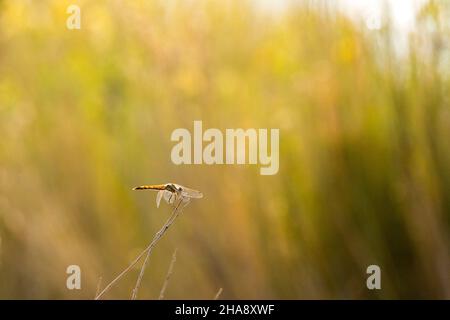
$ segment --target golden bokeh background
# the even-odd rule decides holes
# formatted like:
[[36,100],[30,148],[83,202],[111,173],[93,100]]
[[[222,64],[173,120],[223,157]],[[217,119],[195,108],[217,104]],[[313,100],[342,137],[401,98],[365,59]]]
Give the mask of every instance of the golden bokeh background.
[[[143,250],[170,214],[170,207],[164,204],[157,210],[154,193],[130,191],[136,185],[174,182],[203,191],[205,197],[191,203],[153,251],[138,298],[157,299],[173,252],[178,247],[177,261],[165,296],[169,299],[211,299],[222,286],[224,299],[374,298],[450,298],[450,23],[450,7],[448,1],[426,1],[417,13],[415,28],[407,35],[407,46],[399,51],[388,14],[380,30],[369,30],[362,20],[352,19],[334,8],[334,1],[301,1],[273,15],[246,1],[130,1],[2,0],[0,10],[0,299],[93,299],[100,276],[105,286]],[[177,128],[192,128],[194,120],[202,120],[205,128],[280,128],[280,171],[275,176],[261,176],[257,165],[174,165],[170,159],[172,131]],[[139,272],[138,266],[105,296],[109,299],[128,299]],[[366,268],[375,263],[382,269],[382,290],[366,289]],[[73,264],[81,266],[82,290],[66,289],[66,267]],[[81,7],[81,30],[66,29],[67,8],[72,3]]]

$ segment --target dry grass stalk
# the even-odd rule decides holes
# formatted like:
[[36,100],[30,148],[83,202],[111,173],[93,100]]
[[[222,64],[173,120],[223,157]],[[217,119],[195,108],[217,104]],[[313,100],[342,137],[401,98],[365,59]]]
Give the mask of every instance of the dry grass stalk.
[[138,280],[134,289],[132,298],[135,298],[143,276],[144,270],[150,254],[153,248],[156,244],[162,237],[178,216],[182,210],[178,210],[179,207],[182,201],[180,200],[172,212],[171,216],[169,218],[163,226],[155,235],[153,239],[146,249],[142,251],[134,261],[125,269],[113,280],[95,297],[95,301],[99,299],[106,293],[123,277],[138,263],[143,256],[147,253],[146,259],[142,267]]
[[216,294],[214,298],[214,300],[218,300],[223,290],[223,288],[220,288]]
[[101,288],[102,277],[99,277],[98,284],[97,282],[97,287],[95,297],[97,297],[99,295]]
[[164,297],[165,292],[170,278],[173,272],[173,268],[176,261],[177,248],[175,250],[172,257],[172,258],[165,280],[161,289],[158,300],[162,300]]
[[180,198],[171,216],[164,226],[163,227],[155,236],[148,248],[146,249],[147,253],[144,262],[142,266],[134,289],[133,290],[131,299],[134,300],[137,298],[137,293],[139,289],[149,258],[153,248],[156,244],[158,240],[162,237],[167,230],[172,224],[181,212],[184,207],[179,210],[178,211],[180,204],[183,202],[183,198]]

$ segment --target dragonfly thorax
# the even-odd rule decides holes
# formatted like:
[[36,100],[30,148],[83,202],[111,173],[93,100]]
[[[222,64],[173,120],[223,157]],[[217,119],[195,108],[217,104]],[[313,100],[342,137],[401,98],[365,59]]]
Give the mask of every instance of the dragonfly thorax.
[[182,191],[183,190],[182,187],[177,185],[173,183],[170,183],[166,184],[166,190],[170,192],[177,193]]

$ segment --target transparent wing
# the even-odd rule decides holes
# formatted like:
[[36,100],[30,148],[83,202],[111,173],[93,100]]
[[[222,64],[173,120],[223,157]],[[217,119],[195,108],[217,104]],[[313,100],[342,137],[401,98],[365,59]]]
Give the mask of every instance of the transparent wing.
[[202,198],[203,196],[203,194],[199,191],[182,186],[178,186],[182,188],[181,193],[183,197],[196,198]]
[[160,202],[162,198],[165,191],[164,190],[160,190],[157,194],[156,201],[157,206],[159,209]]
[[175,200],[176,197],[175,194],[169,191],[166,190],[162,192],[164,192],[164,200],[169,204],[173,204]]

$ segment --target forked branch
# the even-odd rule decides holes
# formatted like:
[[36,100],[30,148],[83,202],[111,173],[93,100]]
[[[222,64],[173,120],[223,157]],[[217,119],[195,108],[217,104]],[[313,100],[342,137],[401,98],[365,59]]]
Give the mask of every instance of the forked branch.
[[98,300],[105,294],[121,279],[134,267],[145,254],[147,254],[146,258],[143,265],[137,282],[135,287],[133,291],[133,298],[135,298],[143,276],[144,270],[149,258],[151,252],[154,247],[166,232],[170,226],[171,226],[182,210],[178,210],[181,203],[183,199],[180,199],[169,218],[163,226],[155,235],[153,239],[146,249],[143,250],[129,266],[125,269],[113,280],[97,295],[96,294],[95,300]]

